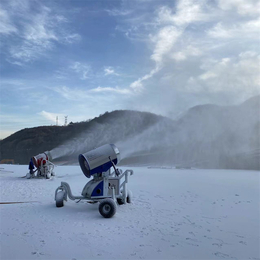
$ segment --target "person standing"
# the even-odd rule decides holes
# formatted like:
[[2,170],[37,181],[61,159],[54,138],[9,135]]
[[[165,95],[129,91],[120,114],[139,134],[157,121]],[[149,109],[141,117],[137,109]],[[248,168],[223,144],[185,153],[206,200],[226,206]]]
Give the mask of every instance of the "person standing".
[[32,158],[31,157],[29,164],[30,175],[33,175],[34,173],[34,166]]

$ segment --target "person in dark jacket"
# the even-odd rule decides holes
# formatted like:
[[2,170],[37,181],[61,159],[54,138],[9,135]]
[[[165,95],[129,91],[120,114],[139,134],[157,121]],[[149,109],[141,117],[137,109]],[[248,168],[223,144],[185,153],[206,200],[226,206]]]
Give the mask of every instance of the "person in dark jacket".
[[33,173],[34,175],[34,166],[32,158],[31,158],[29,164],[29,168],[31,176]]

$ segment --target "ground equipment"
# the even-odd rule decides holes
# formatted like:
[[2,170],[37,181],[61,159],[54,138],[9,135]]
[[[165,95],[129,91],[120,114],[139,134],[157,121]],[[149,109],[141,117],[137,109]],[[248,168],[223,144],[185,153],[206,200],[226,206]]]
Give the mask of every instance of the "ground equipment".
[[[26,178],[30,179],[31,178],[44,178],[49,179],[52,177],[50,176],[55,176],[54,169],[54,164],[50,161],[51,157],[51,156],[50,152],[46,151],[46,152],[39,154],[31,158],[31,161],[29,165],[29,169],[30,169],[29,173],[27,173]],[[34,171],[34,167],[35,165],[36,169]],[[34,173],[37,172],[36,174]]]
[[[85,200],[90,203],[95,203],[99,202],[99,211],[102,216],[106,218],[112,217],[116,212],[117,204],[121,205],[122,204],[131,203],[132,194],[127,188],[129,175],[133,175],[133,170],[127,170],[124,172],[120,169],[116,169],[115,165],[119,163],[120,159],[120,154],[118,148],[113,144],[107,144],[78,156],[78,160],[82,171],[87,178],[93,177],[84,187],[80,196],[74,196],[71,191],[69,184],[65,182],[61,182],[61,185],[55,190],[55,199],[57,207],[64,207],[64,201],[67,201],[67,196],[72,200]],[[114,171],[110,172],[113,167]]]

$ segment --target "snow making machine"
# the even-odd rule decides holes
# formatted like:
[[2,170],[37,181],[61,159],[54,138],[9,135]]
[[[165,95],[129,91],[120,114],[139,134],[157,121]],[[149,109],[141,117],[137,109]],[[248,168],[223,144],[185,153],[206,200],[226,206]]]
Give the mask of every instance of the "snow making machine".
[[[65,182],[61,182],[61,185],[55,190],[55,199],[57,207],[64,207],[64,201],[67,201],[67,196],[72,200],[85,200],[90,203],[99,203],[99,211],[102,216],[106,218],[112,217],[116,212],[117,204],[122,205],[122,204],[131,203],[132,194],[127,187],[129,176],[133,174],[133,170],[127,170],[124,172],[120,169],[116,169],[115,165],[119,163],[120,159],[120,154],[118,148],[113,144],[107,144],[100,147],[80,155],[78,158],[81,169],[84,175],[88,178],[93,177],[84,187],[80,196],[74,196],[71,191],[69,184]],[[111,171],[112,168],[115,171]]]
[[[31,178],[44,178],[49,179],[52,177],[50,176],[55,176],[54,169],[54,164],[50,161],[51,157],[51,156],[50,152],[46,151],[46,152],[39,154],[31,158],[32,163],[33,161],[32,168],[36,167],[36,170],[31,169],[29,173],[27,173],[26,178],[30,179]],[[35,173],[36,171],[36,175]]]

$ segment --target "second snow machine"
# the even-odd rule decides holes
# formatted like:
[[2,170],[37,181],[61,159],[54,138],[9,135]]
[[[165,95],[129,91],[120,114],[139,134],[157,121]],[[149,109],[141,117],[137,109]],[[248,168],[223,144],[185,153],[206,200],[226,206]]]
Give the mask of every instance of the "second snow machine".
[[[36,156],[32,157],[29,165],[29,169],[30,169],[29,173],[27,173],[26,177],[27,179],[34,178],[44,178],[49,179],[52,177],[50,176],[55,176],[54,168],[54,164],[49,160],[51,157],[50,152],[46,151],[46,152],[39,154]],[[36,168],[36,170],[34,170],[34,165]],[[34,173],[37,172],[36,174]]]
[[[93,177],[84,187],[80,196],[73,196],[69,184],[65,182],[61,182],[61,185],[55,190],[55,199],[57,207],[64,207],[64,201],[67,201],[67,196],[72,200],[85,200],[90,203],[95,203],[99,202],[99,211],[102,216],[106,218],[112,217],[116,212],[116,202],[120,205],[122,204],[131,203],[132,193],[127,189],[128,177],[133,174],[133,170],[127,170],[124,172],[121,170],[116,168],[115,165],[119,163],[120,159],[120,154],[118,148],[113,144],[107,144],[78,156],[78,160],[82,171],[87,178]],[[113,168],[114,172],[111,172],[111,168]]]

